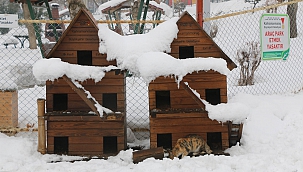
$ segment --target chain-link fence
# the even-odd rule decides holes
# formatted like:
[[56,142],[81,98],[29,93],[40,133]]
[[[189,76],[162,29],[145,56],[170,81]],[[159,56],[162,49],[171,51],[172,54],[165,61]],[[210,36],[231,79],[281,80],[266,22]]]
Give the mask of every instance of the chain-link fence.
[[[257,69],[255,70],[253,84],[249,85],[239,86],[240,73],[242,68],[239,64],[239,56],[238,52],[248,46],[250,42],[260,42],[260,17],[267,11],[262,8],[251,9],[247,12],[243,11],[234,13],[227,13],[223,11],[218,11],[206,16],[210,16],[210,18],[205,19],[204,28],[219,46],[238,66],[228,76],[228,95],[229,99],[239,93],[262,94],[270,94],[292,92],[298,91],[302,88],[303,82],[303,76],[301,73],[301,67],[303,64],[302,51],[301,46],[303,42],[301,29],[303,24],[302,11],[300,1],[294,1],[298,3],[298,8],[296,13],[297,37],[290,40],[290,51],[289,56],[286,61],[281,60],[261,61]],[[37,40],[37,49],[29,48],[29,33],[24,20],[20,20],[20,24],[18,28],[6,29],[0,36],[0,47],[1,51],[0,60],[0,88],[1,92],[0,101],[0,129],[3,131],[11,128],[21,131],[31,131],[37,127],[37,104],[36,102],[38,98],[45,98],[45,87],[35,79],[32,73],[32,67],[35,62],[42,58],[41,46]],[[148,97],[148,86],[141,78],[133,77],[127,77],[126,83],[127,109],[127,124],[137,135],[139,139],[148,138],[149,120]],[[40,34],[43,47],[51,45],[54,40],[48,37],[55,37],[54,32],[48,33],[55,28],[59,37],[69,24],[68,21],[64,21],[64,25],[44,21],[37,24],[40,30],[37,32],[33,29],[34,34]],[[113,30],[119,28],[123,35],[127,35],[134,34],[134,25],[137,23],[132,23],[127,13],[121,13],[121,19],[117,22],[111,22],[105,19],[100,15],[94,15],[96,19],[101,23],[107,23]],[[142,29],[142,33],[146,33],[157,26],[160,23],[172,17],[182,14],[182,11],[178,11],[170,16],[162,15],[161,21],[155,19],[152,12],[147,14],[147,21]],[[277,7],[277,13],[286,14],[290,4]],[[191,8],[184,8],[195,17],[195,6]]]

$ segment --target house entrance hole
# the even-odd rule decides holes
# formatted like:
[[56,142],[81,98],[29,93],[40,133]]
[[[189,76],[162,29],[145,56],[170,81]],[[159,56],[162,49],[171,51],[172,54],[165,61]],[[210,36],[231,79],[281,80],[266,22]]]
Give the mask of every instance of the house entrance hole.
[[170,133],[166,133],[164,134],[157,134],[157,147],[163,147],[164,149],[168,149],[172,150],[172,134]]
[[104,154],[112,153],[116,153],[118,152],[117,145],[117,136],[104,136],[103,139],[103,150]]
[[194,46],[180,46],[179,49],[179,59],[194,58]]
[[163,109],[169,108],[171,107],[170,96],[170,91],[157,91],[155,92],[156,96],[156,108]]
[[107,108],[113,111],[117,111],[117,93],[103,93],[102,101],[102,105]]
[[210,104],[215,105],[216,105],[222,102],[221,101],[220,89],[205,89],[205,93],[206,101],[208,101]]
[[77,51],[77,64],[81,65],[85,65],[92,66],[92,51]]
[[221,134],[222,136],[221,132],[210,132],[212,133],[207,133],[207,143],[213,151],[214,150],[222,150],[222,138]]
[[53,94],[53,111],[66,111],[68,108],[68,95],[66,94]]
[[64,155],[68,154],[68,137],[54,137],[54,153],[57,154],[61,155],[62,154],[66,154]]

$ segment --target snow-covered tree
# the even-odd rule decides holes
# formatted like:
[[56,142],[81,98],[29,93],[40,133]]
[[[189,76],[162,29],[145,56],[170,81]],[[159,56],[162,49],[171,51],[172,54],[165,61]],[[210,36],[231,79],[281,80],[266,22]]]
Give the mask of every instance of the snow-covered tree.
[[261,60],[260,49],[260,43],[258,42],[253,41],[245,43],[245,46],[237,51],[237,55],[236,59],[239,63],[240,67],[240,78],[238,82],[239,85],[242,86],[249,85],[253,85],[254,83],[254,74],[260,64]]
[[73,19],[81,8],[86,8],[85,4],[84,4],[83,0],[68,0],[68,7],[70,14],[71,21]]
[[[290,38],[296,38],[297,36],[297,24],[296,19],[298,8],[298,3],[294,3],[287,6],[287,13],[289,17],[290,21]],[[294,0],[290,0],[288,1],[292,1]]]

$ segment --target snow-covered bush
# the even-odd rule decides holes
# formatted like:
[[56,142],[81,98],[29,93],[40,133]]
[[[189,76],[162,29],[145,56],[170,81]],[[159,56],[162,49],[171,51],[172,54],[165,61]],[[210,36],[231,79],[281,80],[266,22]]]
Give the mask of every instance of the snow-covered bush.
[[212,22],[211,24],[211,28],[210,33],[211,38],[215,38],[217,34],[218,30],[218,26],[216,22]]
[[253,85],[254,83],[254,74],[260,64],[261,60],[260,47],[260,43],[258,42],[252,41],[250,42],[246,42],[243,48],[239,49],[238,48],[236,60],[239,62],[240,70],[240,78],[238,82],[238,86]]

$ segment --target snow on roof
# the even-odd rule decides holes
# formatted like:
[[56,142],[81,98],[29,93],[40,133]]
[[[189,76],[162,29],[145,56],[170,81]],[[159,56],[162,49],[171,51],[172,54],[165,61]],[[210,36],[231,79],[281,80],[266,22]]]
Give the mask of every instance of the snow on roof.
[[61,59],[57,58],[51,58],[49,59],[42,59],[37,61],[33,66],[33,73],[37,80],[41,81],[45,81],[49,80],[53,81],[64,75],[68,77],[73,80],[81,81],[85,81],[87,79],[93,79],[97,82],[101,80],[105,75],[105,72],[107,72],[113,69],[117,69],[117,67],[113,66],[104,67],[90,66],[83,66],[75,64],[70,64],[66,62],[62,62]]
[[227,64],[225,60],[216,58],[203,58],[181,59],[177,59],[163,52],[171,52],[170,45],[175,38],[177,38],[178,28],[176,23],[179,18],[175,17],[164,22],[148,33],[135,35],[122,36],[107,28],[107,25],[99,24],[99,37],[101,40],[99,48],[99,53],[107,53],[107,60],[116,60],[119,68],[128,70],[136,76],[140,76],[148,83],[159,76],[168,76],[173,75],[178,78],[178,82],[181,81],[184,76],[195,71],[206,71],[212,69],[225,75],[229,73],[229,69],[227,68]]
[[113,66],[104,67],[88,66],[84,66],[62,62],[59,58],[44,59],[40,60],[34,64],[33,71],[34,75],[39,81],[54,80],[65,75],[66,75],[73,80],[83,81],[87,79],[93,79],[97,82],[103,78],[106,72],[115,69],[129,70],[134,76],[140,76],[148,83],[160,76],[176,76],[178,84],[186,75],[195,71],[204,71],[213,70],[225,75],[229,74],[229,70],[227,67],[227,62],[223,59],[210,57],[182,59],[177,59],[168,54],[171,50],[170,45],[177,36],[178,30],[177,22],[179,18],[175,17],[161,24],[149,32],[150,33],[125,36],[122,36],[109,29],[106,24],[98,24],[99,29],[98,34],[100,39],[99,50],[100,53],[107,53],[107,61],[116,60],[117,62],[117,67]]
[[165,53],[161,52],[150,52],[148,53],[144,53],[137,61],[138,69],[141,77],[148,83],[155,79],[159,76],[168,76],[172,75],[176,76],[178,83],[182,81],[183,77],[192,72],[202,70],[206,71],[211,69],[219,72],[226,75],[230,72],[229,71],[226,66],[228,65],[225,60],[217,58],[195,58],[181,59],[177,59]]
[[158,4],[158,3],[154,1],[150,1],[149,4],[153,5],[159,8],[163,9],[164,13],[165,11],[165,16],[170,17],[174,16],[173,15],[173,9],[168,5],[166,3],[160,2],[160,4]]
[[176,23],[179,18],[175,17],[161,24],[152,30],[148,33],[144,34],[139,34],[126,36],[122,36],[113,31],[108,28],[106,24],[99,24],[99,31],[98,33],[101,40],[99,47],[99,53],[107,53],[107,60],[112,60],[117,59],[117,65],[122,69],[127,69],[132,72],[137,73],[136,59],[144,53],[151,52],[170,52],[170,45],[173,39],[177,37],[178,29]]
[[67,8],[65,9],[64,9],[60,11],[59,10],[59,15],[63,15],[67,13],[69,13],[69,9]]
[[99,6],[97,11],[100,12],[105,9],[111,7],[118,5],[128,0],[112,0],[104,3]]

